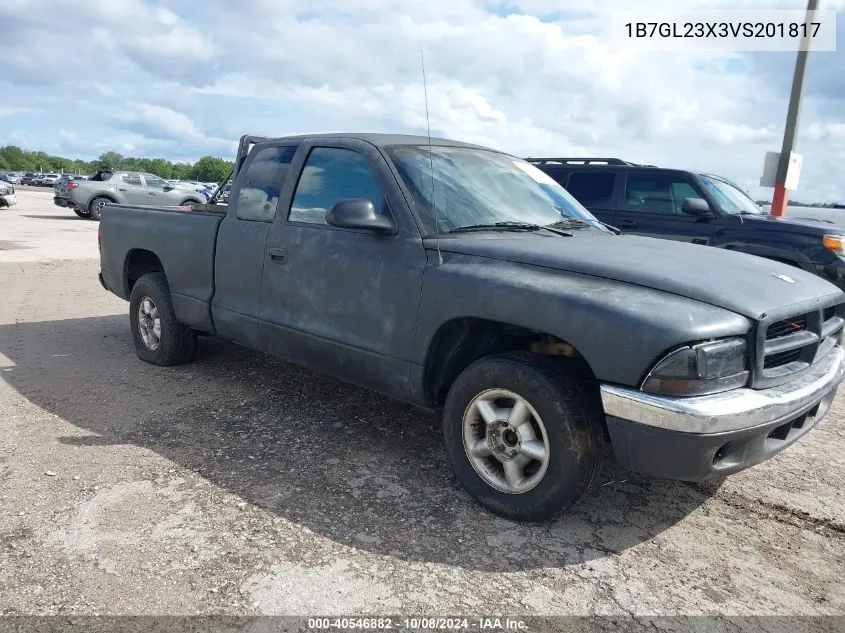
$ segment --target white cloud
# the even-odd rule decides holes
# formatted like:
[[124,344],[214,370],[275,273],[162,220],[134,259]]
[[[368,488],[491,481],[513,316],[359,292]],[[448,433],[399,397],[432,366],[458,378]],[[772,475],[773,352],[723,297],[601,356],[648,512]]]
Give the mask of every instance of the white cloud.
[[[630,9],[630,1],[617,0],[432,0],[420,4],[399,0],[243,0],[237,4],[222,0],[167,0],[154,5],[142,0],[93,0],[84,2],[33,0],[22,13],[0,5],[0,20],[14,35],[8,42],[6,85],[65,95],[55,119],[73,117],[73,127],[92,148],[96,143],[188,158],[209,152],[226,155],[240,133],[277,134],[328,131],[391,131],[425,133],[426,124],[419,51],[424,48],[432,133],[490,145],[522,155],[575,154],[611,155],[661,165],[701,169],[719,173],[755,188],[764,151],[779,149],[793,60],[790,54],[652,53],[634,50],[607,36],[610,10]],[[845,152],[841,112],[845,110],[845,54],[812,54],[797,150],[806,155],[800,194],[845,199],[842,156]],[[690,0],[690,8],[803,8],[804,0]],[[57,141],[34,121],[19,131],[48,145]],[[676,6],[671,0],[640,0],[636,6],[648,9]],[[49,6],[50,22],[29,19]],[[3,108],[29,107],[31,102],[11,100]],[[845,7],[845,0],[828,0],[824,8]],[[77,24],[85,23],[90,37],[80,38]]]

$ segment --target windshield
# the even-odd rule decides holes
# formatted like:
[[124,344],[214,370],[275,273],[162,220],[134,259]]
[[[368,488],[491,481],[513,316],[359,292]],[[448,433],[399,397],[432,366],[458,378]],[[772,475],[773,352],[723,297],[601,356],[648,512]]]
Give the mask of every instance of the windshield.
[[546,174],[527,162],[492,151],[461,147],[400,146],[388,150],[402,178],[412,193],[418,213],[428,234],[434,234],[434,200],[436,200],[437,232],[446,233],[464,227],[502,223],[522,223],[545,226],[561,222],[582,221],[585,225],[575,222],[575,226],[592,227],[606,231],[599,221],[556,182]]
[[700,176],[702,183],[710,195],[714,197],[722,210],[726,213],[734,215],[739,214],[743,214],[766,215],[766,212],[759,207],[750,197],[738,188],[724,181],[714,178],[706,176]]

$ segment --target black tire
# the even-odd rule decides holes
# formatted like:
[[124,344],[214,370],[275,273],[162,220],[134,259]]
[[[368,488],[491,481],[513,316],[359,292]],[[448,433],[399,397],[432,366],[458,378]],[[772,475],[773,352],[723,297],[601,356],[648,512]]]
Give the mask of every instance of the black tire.
[[[197,335],[193,330],[177,321],[172,304],[169,287],[163,273],[149,273],[144,275],[134,284],[130,298],[130,323],[137,356],[142,360],[151,364],[162,366],[171,366],[187,363],[193,359],[197,345]],[[139,312],[139,308],[145,299],[149,299],[154,304],[160,324],[160,337],[157,347],[150,347],[144,340]]]
[[183,201],[182,202],[179,206],[187,206],[192,207],[195,205],[201,204],[200,201],[190,198]]
[[[461,373],[450,389],[443,412],[443,429],[447,457],[454,474],[469,494],[491,511],[506,518],[522,521],[541,521],[575,504],[590,491],[601,469],[604,453],[603,413],[597,394],[593,394],[584,380],[567,368],[562,360],[529,353],[517,352],[490,356],[473,363]],[[533,408],[542,420],[548,442],[548,460],[545,473],[534,487],[524,492],[512,493],[501,491],[483,479],[475,469],[464,446],[464,416],[475,397],[490,389],[504,389],[519,395]]]
[[78,217],[88,219],[91,217],[91,213],[88,211],[84,211],[77,209],[73,209],[74,212]]
[[113,203],[113,201],[107,197],[103,196],[96,196],[89,204],[89,217],[96,221],[100,221],[101,217],[101,208],[103,204]]

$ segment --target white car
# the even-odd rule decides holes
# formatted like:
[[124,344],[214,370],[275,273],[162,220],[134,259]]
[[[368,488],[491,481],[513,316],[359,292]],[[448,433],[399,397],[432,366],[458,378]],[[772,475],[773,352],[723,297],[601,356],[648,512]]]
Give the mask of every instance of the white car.
[[50,187],[54,186],[60,178],[60,174],[45,174],[40,181],[40,186]]
[[0,181],[0,207],[9,207],[14,206],[17,202],[15,191],[14,187],[9,183],[4,181]]

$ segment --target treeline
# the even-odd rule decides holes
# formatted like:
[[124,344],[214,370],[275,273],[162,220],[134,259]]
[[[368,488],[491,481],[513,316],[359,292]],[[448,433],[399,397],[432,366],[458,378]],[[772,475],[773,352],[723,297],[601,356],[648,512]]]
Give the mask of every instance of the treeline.
[[204,182],[218,182],[224,179],[231,170],[233,163],[217,157],[205,156],[194,163],[175,163],[163,158],[150,158],[130,157],[111,151],[103,153],[95,160],[89,162],[50,155],[44,152],[24,150],[16,146],[0,147],[0,171],[24,171],[46,173],[63,173],[77,175],[91,175],[103,169],[116,169],[151,173],[166,179],[193,180]]
[[[845,208],[845,203],[834,203],[836,202],[822,203],[816,202],[812,203],[808,203],[795,200],[789,200],[786,206],[801,207],[824,208]],[[767,205],[771,205],[771,200],[766,200],[764,201],[757,201],[757,204],[762,206]]]

